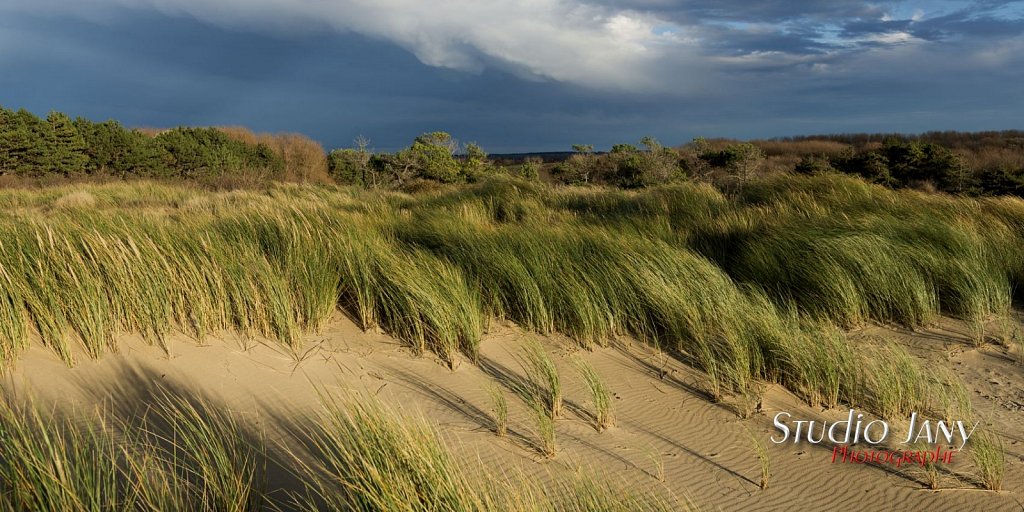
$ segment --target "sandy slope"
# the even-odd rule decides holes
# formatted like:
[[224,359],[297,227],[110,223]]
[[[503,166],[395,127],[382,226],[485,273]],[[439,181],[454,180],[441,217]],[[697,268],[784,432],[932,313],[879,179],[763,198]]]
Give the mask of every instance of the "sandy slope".
[[[926,491],[916,468],[894,469],[830,463],[832,448],[802,444],[770,445],[774,473],[768,490],[758,489],[759,471],[747,430],[764,439],[776,433],[770,419],[780,410],[798,417],[839,419],[847,412],[812,410],[782,388],[769,388],[758,415],[742,421],[728,404],[712,404],[701,394],[699,373],[634,341],[586,353],[559,338],[544,338],[567,382],[568,411],[557,425],[559,452],[555,460],[545,461],[535,451],[536,436],[529,412],[517,396],[506,390],[512,414],[510,438],[498,439],[491,432],[491,404],[487,389],[493,383],[506,386],[523,375],[516,357],[526,335],[509,325],[493,325],[483,344],[480,365],[464,362],[454,373],[428,355],[418,357],[388,336],[363,332],[340,314],[322,334],[307,336],[302,354],[291,354],[271,342],[244,342],[228,334],[199,346],[182,335],[173,340],[171,357],[133,337],[124,337],[118,353],[68,369],[52,353],[36,344],[5,377],[4,391],[59,404],[62,409],[87,410],[100,404],[121,412],[143,406],[157,385],[204,396],[244,415],[273,442],[288,438],[281,433],[295,426],[294,420],[319,408],[318,389],[340,394],[352,390],[377,395],[390,405],[434,420],[463,456],[481,460],[495,470],[519,470],[547,479],[553,473],[588,468],[625,480],[638,488],[667,488],[709,510],[850,509],[1021,510],[1024,497],[1024,370],[1013,362],[1011,352],[1001,346],[972,347],[959,324],[946,320],[934,329],[915,333],[876,326],[854,335],[884,336],[911,346],[914,352],[938,364],[952,365],[972,390],[975,410],[1003,436],[1009,461],[1003,493],[978,490],[966,452],[942,476],[943,491]],[[599,434],[590,423],[588,398],[571,362],[577,354],[591,362],[613,390],[619,427]],[[286,472],[274,471],[272,484],[290,486]]]

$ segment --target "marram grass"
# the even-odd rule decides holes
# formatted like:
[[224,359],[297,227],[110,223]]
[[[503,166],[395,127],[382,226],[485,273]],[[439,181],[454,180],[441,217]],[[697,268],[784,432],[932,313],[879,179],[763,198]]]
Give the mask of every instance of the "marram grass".
[[1006,455],[1004,446],[997,434],[989,431],[981,431],[978,435],[972,438],[970,450],[977,477],[983,488],[995,491],[1001,490],[1006,467]]
[[[575,471],[570,474],[554,474],[546,483],[506,470],[496,474],[477,463],[458,461],[435,427],[418,417],[398,414],[370,398],[354,396],[343,400],[327,397],[323,413],[306,437],[306,443],[316,455],[315,463],[302,465],[301,476],[308,483],[306,493],[296,495],[295,503],[300,510],[370,510],[402,511],[455,510],[465,511],[506,510],[511,511],[564,510],[570,511],[693,510],[692,504],[655,492],[634,492],[626,485],[590,472]],[[549,417],[542,406],[539,414]]]
[[481,337],[490,320],[501,317],[537,333],[561,332],[583,346],[604,345],[623,335],[650,342],[704,371],[710,397],[745,396],[765,382],[779,382],[814,404],[863,403],[889,415],[923,404],[921,393],[890,397],[885,390],[928,375],[914,358],[907,359],[907,371],[868,382],[851,372],[863,354],[841,331],[874,320],[916,327],[948,314],[978,326],[1007,311],[1014,291],[1024,290],[1024,201],[1006,198],[980,200],[884,189],[845,176],[784,177],[748,185],[737,197],[726,197],[707,185],[682,184],[636,192],[549,187],[505,178],[417,195],[280,184],[261,191],[216,192],[142,182],[0,192],[0,356],[8,366],[36,339],[69,363],[115,350],[120,333],[134,332],[171,352],[171,333],[182,332],[198,340],[223,329],[275,340],[297,352],[304,333],[320,329],[339,308],[366,329],[381,329],[408,344],[416,353],[433,352],[449,367],[477,359]]
[[[633,491],[625,483],[591,472],[563,471],[542,479],[507,470],[491,470],[477,462],[460,460],[433,425],[420,418],[400,415],[368,397],[327,397],[313,421],[295,420],[283,426],[287,437],[269,445],[250,423],[201,398],[164,390],[157,392],[148,409],[128,414],[102,408],[91,414],[71,411],[66,415],[43,411],[35,402],[0,404],[0,510],[35,512],[59,510],[77,512],[200,510],[239,512],[264,510],[467,511],[507,510],[512,511],[562,510],[576,511],[691,510],[692,505],[656,491]],[[272,464],[278,472],[267,472]]]
[[238,511],[259,510],[267,503],[263,486],[266,460],[258,446],[250,441],[243,429],[233,418],[201,402],[191,402],[181,397],[164,394],[158,397],[150,415],[117,419],[108,410],[65,417],[42,412],[33,404],[4,402],[0,407],[0,509],[25,511],[210,510]]
[[590,393],[593,410],[593,416],[596,428],[599,432],[615,426],[614,396],[605,382],[591,364],[579,357],[575,362],[578,372]]

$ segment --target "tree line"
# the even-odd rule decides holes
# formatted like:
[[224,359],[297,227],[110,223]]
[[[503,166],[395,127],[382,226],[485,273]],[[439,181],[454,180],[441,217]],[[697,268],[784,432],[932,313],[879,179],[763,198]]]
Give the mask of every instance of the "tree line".
[[743,188],[752,179],[780,172],[812,174],[834,172],[853,174],[892,188],[912,187],[969,195],[1024,195],[1024,132],[931,132],[920,136],[865,134],[815,136],[751,141],[699,138],[678,147],[665,146],[649,136],[634,144],[616,144],[608,152],[596,152],[592,145],[578,144],[560,161],[530,157],[517,161],[493,162],[477,143],[460,144],[448,132],[427,132],[415,138],[410,146],[393,153],[374,152],[365,138],[357,139],[352,147],[325,152],[321,144],[299,134],[258,134],[241,127],[201,128],[181,127],[161,131],[129,129],[114,121],[95,122],[53,111],[43,119],[25,110],[12,111],[0,107],[0,174],[32,178],[93,176],[187,179],[242,177],[249,179],[333,183],[374,188],[416,189],[424,186],[473,182],[493,173],[513,174],[525,179],[573,185],[599,185],[638,189],[680,180],[704,180],[730,191]]
[[824,172],[839,172],[861,176],[870,181],[893,188],[918,188],[941,191],[954,194],[979,195],[1013,195],[1024,196],[1024,161],[1020,150],[1015,151],[1015,158],[1000,158],[985,160],[986,151],[979,152],[963,150],[954,150],[935,142],[894,137],[886,139],[882,143],[863,146],[859,149],[849,148],[837,155],[804,155],[794,168],[797,173],[813,174]]
[[43,119],[25,110],[12,111],[0,107],[0,173],[27,177],[97,175],[121,177],[178,178],[199,178],[246,171],[273,175],[282,172],[284,160],[265,144],[248,144],[232,139],[223,131],[211,128],[191,128],[183,127],[162,131],[154,136],[121,126],[117,121],[93,122],[83,118],[72,119],[64,113],[52,112]]

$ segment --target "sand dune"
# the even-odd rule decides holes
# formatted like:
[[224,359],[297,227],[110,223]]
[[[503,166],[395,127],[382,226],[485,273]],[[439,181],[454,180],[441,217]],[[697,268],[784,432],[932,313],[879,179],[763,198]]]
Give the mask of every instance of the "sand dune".
[[[797,417],[837,420],[848,411],[812,409],[782,387],[769,387],[752,419],[740,419],[730,403],[712,403],[702,391],[702,375],[670,356],[628,339],[587,352],[556,336],[541,339],[558,366],[565,386],[566,410],[556,424],[558,454],[548,461],[537,452],[538,435],[528,408],[511,389],[525,376],[516,354],[530,335],[509,324],[493,323],[483,341],[478,362],[463,361],[454,372],[430,354],[419,356],[385,334],[365,333],[339,313],[321,333],[304,337],[301,349],[292,354],[273,341],[243,340],[225,332],[201,346],[181,334],[172,339],[170,355],[133,337],[121,338],[119,352],[93,361],[83,357],[75,368],[68,368],[53,352],[35,344],[4,377],[6,395],[35,398],[73,415],[99,406],[128,413],[145,407],[154,390],[166,386],[210,399],[242,417],[270,441],[286,443],[291,422],[318,409],[321,395],[370,394],[402,411],[423,416],[438,425],[460,457],[479,461],[496,471],[522,472],[539,480],[584,468],[626,481],[633,489],[668,491],[692,501],[703,509],[764,510],[856,508],[954,510],[1020,510],[1024,497],[1024,375],[1007,348],[990,344],[976,349],[959,322],[944,319],[936,328],[915,332],[873,326],[851,336],[881,336],[900,342],[932,364],[953,368],[972,392],[971,401],[978,416],[1003,438],[1008,460],[1003,492],[981,491],[975,481],[969,454],[961,453],[953,464],[940,467],[940,491],[926,490],[920,468],[912,465],[899,468],[832,463],[832,446],[768,443],[772,464],[769,488],[759,489],[760,471],[749,433],[766,440],[776,433],[771,421],[776,412],[786,411]],[[589,396],[572,363],[577,356],[591,363],[613,392],[618,426],[601,433],[594,427]],[[493,434],[492,403],[487,387],[499,385],[509,399],[511,435],[500,439]],[[271,471],[270,489],[295,486],[286,471]]]

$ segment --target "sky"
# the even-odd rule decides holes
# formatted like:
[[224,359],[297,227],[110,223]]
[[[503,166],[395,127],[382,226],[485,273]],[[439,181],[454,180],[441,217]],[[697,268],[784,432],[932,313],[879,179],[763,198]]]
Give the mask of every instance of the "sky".
[[134,127],[242,125],[258,131],[304,133],[330,148],[351,147],[356,136],[367,136],[374,150],[391,151],[408,145],[419,133],[443,129],[464,142],[475,141],[491,152],[560,151],[580,142],[602,148],[650,135],[672,146],[698,137],[760,138],[823,133],[1024,129],[1024,1],[907,1],[866,3],[843,0],[589,0],[0,0],[0,106],[44,114],[53,109],[99,121],[112,118]]

